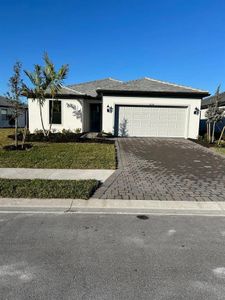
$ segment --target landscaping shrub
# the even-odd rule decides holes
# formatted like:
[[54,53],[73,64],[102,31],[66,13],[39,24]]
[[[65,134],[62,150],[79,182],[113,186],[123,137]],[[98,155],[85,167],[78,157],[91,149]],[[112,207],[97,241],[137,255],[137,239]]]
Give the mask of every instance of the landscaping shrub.
[[15,198],[73,198],[88,199],[94,192],[98,187],[100,183],[96,180],[46,180],[36,179],[32,180],[26,179],[17,179],[19,180],[11,179],[0,179],[0,197]]
[[[78,129],[76,133],[69,130],[67,130],[63,129],[62,132],[58,132],[50,133],[49,136],[44,136],[43,131],[39,130],[32,134],[28,133],[26,137],[26,141],[29,142],[40,142],[61,143],[69,143],[73,142],[80,143],[99,143],[114,144],[114,140],[108,139],[108,135],[107,137],[100,136],[92,139],[84,137],[83,138],[84,133],[78,132],[79,131]],[[18,134],[18,140],[22,141],[22,134]],[[14,139],[14,135],[9,135],[8,137],[12,139]]]

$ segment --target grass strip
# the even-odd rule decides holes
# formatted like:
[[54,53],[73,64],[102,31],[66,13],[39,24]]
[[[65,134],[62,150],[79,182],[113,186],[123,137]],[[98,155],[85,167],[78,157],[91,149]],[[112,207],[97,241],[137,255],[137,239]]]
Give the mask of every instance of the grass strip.
[[116,165],[115,158],[115,149],[114,145],[110,144],[103,144],[87,143],[83,144],[79,143],[58,143],[50,144],[47,143],[43,144],[35,144],[33,148],[26,151],[10,151],[0,150],[0,167],[9,168],[47,168],[70,169],[115,169]]
[[32,179],[34,180],[26,179],[0,179],[0,197],[13,198],[57,198],[86,199],[90,198],[90,197],[99,186],[99,182],[96,180],[52,180]]

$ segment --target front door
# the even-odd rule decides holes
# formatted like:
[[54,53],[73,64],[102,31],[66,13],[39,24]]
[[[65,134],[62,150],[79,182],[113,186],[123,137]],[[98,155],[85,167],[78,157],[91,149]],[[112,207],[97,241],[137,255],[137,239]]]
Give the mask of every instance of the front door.
[[102,108],[102,104],[98,103],[90,103],[90,131],[93,132],[100,132],[101,130]]

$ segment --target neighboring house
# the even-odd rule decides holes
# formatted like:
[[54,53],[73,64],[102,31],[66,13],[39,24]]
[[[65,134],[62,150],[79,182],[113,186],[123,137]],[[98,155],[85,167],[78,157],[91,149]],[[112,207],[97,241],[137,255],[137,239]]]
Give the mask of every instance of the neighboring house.
[[[0,96],[0,128],[6,128],[15,127],[15,121],[13,117],[13,115],[14,109],[12,104],[11,101],[4,97]],[[26,122],[27,118],[27,106],[24,106],[24,108],[25,109],[21,110],[21,113],[18,119],[18,127],[25,127]]]
[[[214,103],[215,103],[215,96],[209,96],[211,97],[207,97],[202,100],[201,109],[201,113],[200,130],[200,134],[202,134],[206,133],[207,129],[206,128],[206,120],[207,120],[205,115],[208,108],[210,106]],[[218,106],[221,108],[225,109],[225,92],[219,94]],[[216,124],[215,132],[219,133],[225,125],[225,118],[222,118],[224,119]]]
[[[210,94],[206,91],[146,78],[124,82],[110,78],[104,79],[71,85],[67,87],[63,87],[54,104],[53,109],[53,124],[52,129],[56,131],[60,131],[64,129],[74,130],[78,128],[83,132],[98,132],[102,131],[119,136],[162,137],[171,137],[198,138],[201,99]],[[29,115],[29,128],[31,132],[42,129],[39,113],[39,107],[37,101],[32,101],[32,99],[28,99]],[[52,100],[47,99],[43,107],[43,118],[46,129],[48,128],[51,114]]]

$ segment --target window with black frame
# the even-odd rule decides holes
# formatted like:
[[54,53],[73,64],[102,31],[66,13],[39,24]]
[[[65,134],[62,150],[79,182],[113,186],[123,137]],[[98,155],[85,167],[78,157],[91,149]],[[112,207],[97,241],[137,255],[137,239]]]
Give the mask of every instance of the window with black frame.
[[1,119],[2,121],[6,121],[8,116],[7,111],[7,109],[1,109]]
[[49,103],[49,123],[52,124],[61,124],[62,119],[61,114],[61,101],[57,100],[50,100]]

